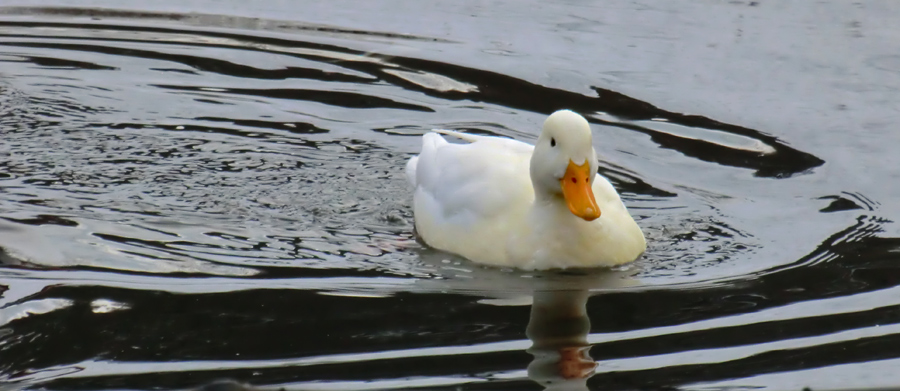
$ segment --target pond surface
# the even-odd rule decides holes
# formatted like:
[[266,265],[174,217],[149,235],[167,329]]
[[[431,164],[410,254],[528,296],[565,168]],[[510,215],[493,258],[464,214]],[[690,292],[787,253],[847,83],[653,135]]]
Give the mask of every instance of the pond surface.
[[[900,2],[725,2],[507,2],[313,2],[163,1],[142,5],[109,1],[8,1],[0,6],[0,381],[4,390],[191,389],[226,379],[257,389],[322,390],[398,389],[459,390],[714,390],[888,387],[900,384],[900,209],[900,143]],[[648,252],[636,262],[616,269],[534,273],[483,267],[425,247],[415,239],[404,162],[419,150],[422,133],[440,127],[534,141],[546,115],[564,107],[580,112],[591,121],[602,173],[612,180],[649,240]]]

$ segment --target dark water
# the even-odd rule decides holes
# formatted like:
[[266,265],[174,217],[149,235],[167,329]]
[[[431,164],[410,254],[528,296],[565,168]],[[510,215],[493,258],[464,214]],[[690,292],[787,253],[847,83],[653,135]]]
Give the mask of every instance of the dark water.
[[[900,9],[896,2],[731,2],[599,3],[305,2],[165,1],[142,6],[113,2],[11,1],[0,7],[0,380],[3,390],[190,389],[226,379],[261,389],[336,390],[416,388],[434,390],[665,390],[824,389],[900,387],[900,231],[898,224],[900,113]],[[612,180],[649,239],[648,253],[635,263],[613,270],[532,273],[486,268],[422,247],[412,233],[411,197],[402,169],[426,130],[437,127],[534,140],[545,115],[562,107],[582,112],[593,124],[602,172]]]

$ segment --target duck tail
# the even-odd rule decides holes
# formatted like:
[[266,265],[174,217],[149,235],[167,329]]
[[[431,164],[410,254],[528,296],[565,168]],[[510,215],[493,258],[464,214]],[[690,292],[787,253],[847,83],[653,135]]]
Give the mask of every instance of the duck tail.
[[432,129],[433,132],[435,132],[451,136],[470,142],[475,142],[484,137],[485,136],[481,136],[454,131],[450,130],[442,129]]
[[416,170],[419,158],[419,156],[417,155],[411,158],[407,163],[406,168],[406,175],[409,182],[413,188],[417,187],[416,174]]

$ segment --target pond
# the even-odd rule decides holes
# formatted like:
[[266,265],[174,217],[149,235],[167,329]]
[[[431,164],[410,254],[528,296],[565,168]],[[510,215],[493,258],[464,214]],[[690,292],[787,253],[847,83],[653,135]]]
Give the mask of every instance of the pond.
[[[0,9],[0,381],[10,390],[206,389],[651,390],[834,389],[900,386],[900,351],[900,173],[896,148],[900,140],[900,2],[722,2],[448,2],[242,2],[230,0],[164,1],[142,4],[100,0],[7,0]],[[486,267],[427,247],[415,237],[405,163],[421,149],[421,136],[434,127],[534,141],[547,114],[564,107],[583,114],[591,124],[602,174],[611,180],[647,237],[649,250],[636,262],[611,269],[533,272]]]

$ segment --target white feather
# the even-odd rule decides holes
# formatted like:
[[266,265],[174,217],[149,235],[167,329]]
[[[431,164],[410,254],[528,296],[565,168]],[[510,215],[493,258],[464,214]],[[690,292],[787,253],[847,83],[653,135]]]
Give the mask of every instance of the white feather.
[[[407,163],[407,175],[414,189],[414,212],[418,234],[429,246],[462,255],[476,262],[530,269],[543,269],[557,267],[577,267],[606,266],[632,261],[642,253],[646,246],[643,235],[610,183],[600,175],[596,175],[591,186],[602,214],[595,221],[585,221],[572,214],[562,202],[535,202],[535,189],[530,172],[535,147],[526,143],[506,138],[474,135],[444,130],[424,134],[422,152]],[[577,145],[565,151],[563,143],[582,144],[584,135],[570,132],[567,118],[561,131],[559,121],[545,123],[544,133],[548,133],[548,126],[560,143],[566,161],[588,153],[594,156],[590,141],[590,130],[583,118],[579,117],[587,130],[587,152]],[[454,136],[471,143],[467,144],[450,144],[436,132]],[[535,164],[550,165],[549,160],[538,158]],[[548,172],[557,172],[556,168],[550,166]],[[567,111],[564,117],[577,114]],[[551,200],[555,197],[538,197]]]

